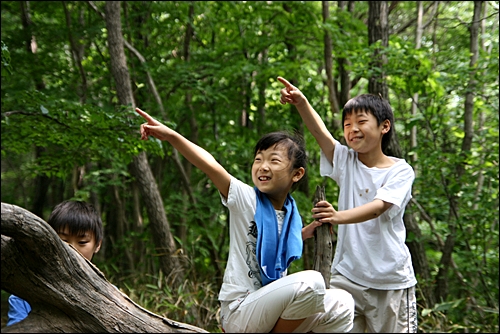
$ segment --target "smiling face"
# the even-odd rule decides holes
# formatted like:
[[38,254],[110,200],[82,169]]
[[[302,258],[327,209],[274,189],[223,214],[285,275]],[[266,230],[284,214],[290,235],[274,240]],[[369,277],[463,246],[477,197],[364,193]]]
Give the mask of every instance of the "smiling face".
[[96,243],[96,239],[94,235],[91,231],[87,231],[83,233],[75,234],[71,234],[67,225],[58,232],[59,236],[62,240],[76,248],[82,255],[90,261],[92,260],[93,255],[99,251],[102,242]]
[[276,209],[281,209],[285,199],[294,182],[298,182],[304,173],[304,168],[292,169],[292,163],[288,157],[288,152],[286,148],[280,145],[275,144],[267,149],[257,151],[252,168],[252,178],[253,182],[258,189],[269,197]]
[[383,135],[389,131],[391,125],[389,120],[385,120],[379,126],[375,116],[371,113],[364,110],[355,110],[350,113],[345,115],[344,120],[344,137],[349,147],[361,154],[373,152],[377,150],[381,151],[381,144]]

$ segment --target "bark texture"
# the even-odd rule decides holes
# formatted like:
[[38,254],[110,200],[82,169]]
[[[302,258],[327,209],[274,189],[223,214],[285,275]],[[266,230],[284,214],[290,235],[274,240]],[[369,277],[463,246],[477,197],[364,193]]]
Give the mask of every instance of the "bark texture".
[[[332,42],[330,32],[325,27],[324,32],[324,51],[325,69],[327,78],[328,98],[329,104],[333,120],[339,113],[339,102],[337,96],[337,90],[336,88],[337,84],[333,76],[333,59]],[[322,9],[323,23],[327,23],[330,15],[329,10],[329,1],[322,1]],[[336,131],[335,122],[332,123],[333,127],[331,132]]]
[[[326,288],[330,287],[331,268],[332,262],[333,246],[331,228],[329,224],[324,224],[316,228],[315,233],[315,240],[314,263],[313,269],[321,273],[325,281]],[[319,201],[325,201],[325,192],[324,187],[317,186],[313,203],[314,207]]]

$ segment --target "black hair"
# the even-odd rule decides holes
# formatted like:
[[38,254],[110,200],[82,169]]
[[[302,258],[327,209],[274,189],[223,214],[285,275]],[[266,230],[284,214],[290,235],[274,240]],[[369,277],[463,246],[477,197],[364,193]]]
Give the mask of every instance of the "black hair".
[[364,111],[369,112],[375,116],[379,125],[386,120],[389,120],[391,125],[389,131],[383,135],[381,145],[384,152],[389,145],[393,133],[394,123],[394,117],[392,109],[388,101],[377,95],[373,94],[362,94],[349,100],[344,106],[342,114],[342,125],[344,124],[345,116],[355,111]]
[[70,234],[75,235],[79,235],[89,231],[94,234],[97,246],[102,241],[103,235],[103,225],[99,214],[92,204],[81,201],[64,201],[55,206],[48,219],[47,222],[55,231],[59,233],[67,226]]
[[[291,162],[291,170],[303,167],[306,171],[307,156],[303,137],[299,133],[292,134],[286,131],[278,131],[269,133],[261,137],[255,146],[254,153],[254,157],[259,151],[266,150],[275,145],[283,147],[288,151],[288,158]],[[291,191],[295,190],[300,182],[305,179],[305,175],[300,180],[293,185]]]

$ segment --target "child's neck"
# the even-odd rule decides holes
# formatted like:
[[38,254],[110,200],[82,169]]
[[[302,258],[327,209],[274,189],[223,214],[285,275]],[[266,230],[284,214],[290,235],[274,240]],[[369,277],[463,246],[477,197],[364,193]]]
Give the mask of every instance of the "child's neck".
[[275,196],[270,196],[272,195],[266,194],[266,195],[271,202],[275,210],[283,210],[284,204],[288,193],[284,195],[286,196],[279,196],[279,198]]
[[381,168],[389,168],[395,163],[394,160],[385,155],[381,150],[378,151],[374,151],[366,153],[358,153],[358,159],[366,166],[370,168],[374,167]]

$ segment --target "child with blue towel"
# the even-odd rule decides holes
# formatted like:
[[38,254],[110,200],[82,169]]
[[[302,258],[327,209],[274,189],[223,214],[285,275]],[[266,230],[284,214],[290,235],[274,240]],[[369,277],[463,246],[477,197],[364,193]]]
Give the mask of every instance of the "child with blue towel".
[[277,332],[347,332],[353,327],[354,305],[352,296],[342,289],[326,289],[323,278],[318,271],[307,270],[287,275],[287,269],[291,262],[301,257],[303,241],[313,236],[315,228],[322,224],[316,221],[303,228],[301,219],[295,202],[290,192],[305,175],[306,155],[302,140],[285,132],[275,132],[264,135],[255,146],[253,163],[251,173],[254,186],[248,185],[229,174],[210,153],[156,120],[140,109],[135,109],[147,122],[140,127],[142,141],[150,136],[167,141],[194,165],[203,171],[218,189],[223,203],[230,210],[230,242],[229,256],[219,296],[221,307],[221,325],[224,332],[252,332],[256,333]]

